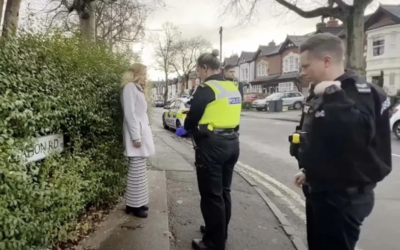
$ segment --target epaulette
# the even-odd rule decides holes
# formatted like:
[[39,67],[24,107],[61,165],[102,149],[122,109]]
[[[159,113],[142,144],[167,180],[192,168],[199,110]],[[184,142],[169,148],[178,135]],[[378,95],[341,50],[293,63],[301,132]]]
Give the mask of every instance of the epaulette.
[[202,83],[201,83],[197,86],[201,87],[205,87],[206,86]]

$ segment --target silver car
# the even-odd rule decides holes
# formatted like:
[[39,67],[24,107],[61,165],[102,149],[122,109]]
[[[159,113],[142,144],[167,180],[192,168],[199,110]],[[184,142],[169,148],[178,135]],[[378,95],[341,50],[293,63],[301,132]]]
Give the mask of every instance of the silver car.
[[268,103],[269,101],[278,100],[282,100],[282,105],[291,108],[298,110],[302,108],[305,98],[302,93],[297,91],[296,91],[291,92],[279,93],[274,93],[270,95],[264,99],[255,100],[252,104],[252,107],[257,109],[258,111],[267,110],[268,108]]

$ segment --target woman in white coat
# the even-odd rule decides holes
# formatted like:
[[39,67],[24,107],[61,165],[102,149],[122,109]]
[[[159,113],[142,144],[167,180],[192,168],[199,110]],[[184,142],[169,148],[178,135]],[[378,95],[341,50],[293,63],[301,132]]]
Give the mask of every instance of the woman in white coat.
[[149,199],[146,163],[146,157],[150,156],[155,154],[155,150],[152,132],[150,127],[149,120],[147,113],[147,104],[145,95],[146,87],[147,68],[143,64],[135,63],[130,68],[124,75],[122,81],[122,92],[121,101],[124,115],[123,130],[123,135],[125,150],[124,154],[129,158],[129,166],[127,178],[127,184],[125,197],[126,201],[126,213],[139,217],[144,218],[148,216],[147,212]]

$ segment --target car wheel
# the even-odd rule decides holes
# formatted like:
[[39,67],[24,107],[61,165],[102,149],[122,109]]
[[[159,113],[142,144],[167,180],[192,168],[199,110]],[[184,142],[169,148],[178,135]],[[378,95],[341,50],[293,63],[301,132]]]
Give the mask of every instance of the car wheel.
[[163,123],[163,128],[165,129],[169,129],[168,125],[166,123],[164,115],[163,115],[162,119]]
[[395,123],[393,127],[393,131],[395,135],[399,140],[400,138],[400,121],[399,121]]
[[262,111],[264,109],[262,108],[256,108],[257,111]]
[[302,103],[300,102],[295,102],[293,106],[294,109],[297,110],[301,109],[302,107]]
[[177,119],[176,122],[176,128],[179,128],[181,125],[179,119]]

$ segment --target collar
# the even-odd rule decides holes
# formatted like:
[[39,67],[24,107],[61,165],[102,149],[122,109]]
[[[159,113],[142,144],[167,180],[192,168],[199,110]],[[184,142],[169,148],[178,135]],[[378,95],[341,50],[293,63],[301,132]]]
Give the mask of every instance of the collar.
[[214,74],[216,75],[213,75],[207,78],[207,80],[206,78],[204,82],[210,81],[212,80],[223,81],[225,80],[223,76],[219,74]]

